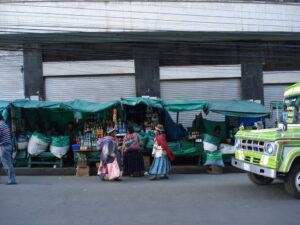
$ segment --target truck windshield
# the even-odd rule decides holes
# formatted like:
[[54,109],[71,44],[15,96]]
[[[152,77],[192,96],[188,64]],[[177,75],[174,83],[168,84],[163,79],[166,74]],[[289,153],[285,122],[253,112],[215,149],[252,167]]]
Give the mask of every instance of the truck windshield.
[[283,120],[284,120],[289,124],[300,124],[300,96],[296,97],[293,97],[285,99],[284,104],[284,110],[285,108],[283,115]]

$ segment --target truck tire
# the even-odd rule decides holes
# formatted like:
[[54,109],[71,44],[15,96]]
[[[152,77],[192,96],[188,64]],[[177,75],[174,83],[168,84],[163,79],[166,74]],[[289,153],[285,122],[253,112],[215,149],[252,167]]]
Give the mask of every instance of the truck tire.
[[300,165],[296,165],[290,172],[287,176],[284,183],[285,189],[289,194],[295,198],[300,199]]
[[260,175],[254,174],[256,173],[247,172],[247,174],[249,178],[254,184],[259,185],[267,185],[272,183],[274,179],[273,178],[265,177]]

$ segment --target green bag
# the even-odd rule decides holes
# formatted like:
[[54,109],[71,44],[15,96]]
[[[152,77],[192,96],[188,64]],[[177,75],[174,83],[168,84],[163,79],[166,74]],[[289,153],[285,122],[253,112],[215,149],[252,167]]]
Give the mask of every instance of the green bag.
[[146,147],[148,149],[152,149],[154,145],[154,139],[155,135],[153,131],[149,131],[148,134],[148,141]]
[[142,131],[138,133],[137,134],[142,142],[143,143],[141,147],[143,149],[145,149],[147,145],[148,141],[148,134],[147,134],[143,131]]
[[62,136],[54,137],[55,136],[51,137],[51,146],[60,147],[64,147],[69,146],[70,142],[70,140],[69,136]]
[[222,153],[220,151],[210,152],[206,151],[206,160],[213,161],[218,161],[222,160]]
[[33,136],[35,136],[39,139],[46,143],[50,143],[51,141],[51,139],[45,135],[42,134],[36,131],[33,133]]

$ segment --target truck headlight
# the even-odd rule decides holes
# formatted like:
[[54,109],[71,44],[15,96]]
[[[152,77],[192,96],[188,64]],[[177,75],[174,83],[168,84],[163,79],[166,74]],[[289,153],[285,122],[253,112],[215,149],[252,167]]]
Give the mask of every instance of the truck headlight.
[[240,139],[237,139],[236,137],[235,142],[235,146],[234,144],[235,149],[239,149],[240,147]]
[[266,153],[270,155],[274,155],[275,153],[275,144],[273,143],[268,143],[266,147]]

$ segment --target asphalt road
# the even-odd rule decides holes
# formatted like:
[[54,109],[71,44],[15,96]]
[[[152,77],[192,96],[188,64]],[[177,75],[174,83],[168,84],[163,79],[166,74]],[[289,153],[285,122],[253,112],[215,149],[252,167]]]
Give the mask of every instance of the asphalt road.
[[248,179],[245,174],[234,174],[214,175],[201,174],[197,175],[172,175],[169,180],[150,181],[146,178],[125,178],[120,182],[101,182],[98,177],[44,176],[21,176],[17,177],[19,184],[15,186],[5,186],[3,176],[0,182],[0,225],[139,225],[188,225],[192,224],[215,225],[258,225],[262,224],[271,225],[281,225],[285,224],[292,225],[300,225],[300,201],[292,198],[286,194],[282,183],[276,182],[268,186],[254,186]]

